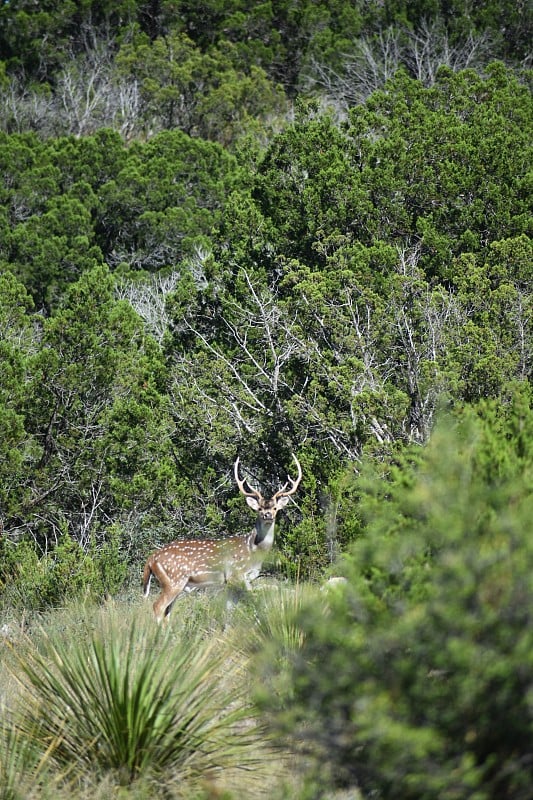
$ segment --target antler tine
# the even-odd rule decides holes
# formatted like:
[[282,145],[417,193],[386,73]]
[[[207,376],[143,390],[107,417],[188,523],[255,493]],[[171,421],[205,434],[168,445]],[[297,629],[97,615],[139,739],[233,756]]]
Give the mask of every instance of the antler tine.
[[[263,499],[261,494],[258,490],[251,487],[247,479],[248,478],[239,479],[239,466],[240,458],[238,457],[235,462],[234,467],[234,477],[240,491],[244,496],[249,497],[256,497],[259,501]],[[245,488],[245,483],[249,484],[248,485],[248,492]]]
[[[293,460],[294,460],[297,466],[298,472],[297,476],[294,480],[288,475],[288,480],[279,491],[274,494],[273,499],[276,499],[283,496],[289,496],[295,493],[298,487],[302,477],[302,469],[299,461],[294,453],[292,453]],[[291,488],[287,490],[286,488],[289,483],[291,484]]]

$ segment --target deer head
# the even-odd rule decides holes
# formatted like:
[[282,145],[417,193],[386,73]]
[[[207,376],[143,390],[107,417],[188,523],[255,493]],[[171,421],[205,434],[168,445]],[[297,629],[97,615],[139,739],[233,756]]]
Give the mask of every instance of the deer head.
[[256,523],[257,536],[255,542],[257,546],[262,545],[271,532],[272,538],[269,542],[269,550],[273,543],[273,525],[277,512],[286,506],[291,495],[295,493],[301,480],[302,474],[300,463],[293,453],[293,458],[296,462],[298,473],[295,479],[289,477],[283,487],[273,495],[270,499],[266,500],[258,490],[250,486],[247,479],[239,479],[239,458],[235,461],[234,470],[235,480],[240,491],[244,496],[248,505],[259,514]]

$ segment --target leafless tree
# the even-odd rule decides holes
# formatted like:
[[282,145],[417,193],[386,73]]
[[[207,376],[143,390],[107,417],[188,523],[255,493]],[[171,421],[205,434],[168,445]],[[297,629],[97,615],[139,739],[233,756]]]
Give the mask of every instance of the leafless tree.
[[432,86],[435,82],[438,70],[443,65],[455,71],[468,68],[483,68],[490,58],[491,42],[489,35],[484,33],[474,36],[471,31],[463,40],[452,43],[444,25],[438,19],[430,23],[425,19],[419,28],[408,35],[403,58],[411,73],[427,87]]
[[283,412],[283,397],[294,392],[286,367],[299,350],[299,341],[292,328],[284,318],[275,289],[258,288],[247,270],[241,269],[241,276],[249,290],[249,301],[245,307],[228,299],[220,322],[231,345],[222,347],[219,341],[201,326],[201,320],[185,321],[189,335],[193,337],[205,358],[200,359],[197,353],[185,351],[176,355],[173,386],[176,414],[183,407],[185,415],[190,415],[190,403],[194,404],[197,409],[196,435],[203,437],[216,422],[225,419],[234,436],[254,434],[258,432],[263,421]]
[[519,355],[519,374],[522,379],[526,379],[532,374],[533,360],[533,306],[531,302],[531,295],[526,292],[521,288],[517,288],[516,299],[511,312],[511,318],[516,328],[516,335],[517,347]]
[[139,123],[141,101],[137,81],[133,78],[121,76],[114,66],[114,49],[109,42],[95,44],[93,48],[69,62],[59,75],[55,92],[56,107],[65,130],[76,135],[84,135],[102,127],[113,127],[126,138]]
[[133,281],[129,279],[121,281],[117,284],[117,296],[128,301],[143,320],[150,333],[161,343],[165,335],[170,329],[172,321],[167,306],[168,299],[176,290],[184,270],[191,274],[198,290],[206,288],[205,266],[206,262],[211,256],[210,251],[199,246],[181,265],[181,270],[173,270],[169,275],[162,272],[155,273],[146,280]]
[[42,132],[47,136],[49,123],[55,112],[55,101],[51,93],[47,91],[37,91],[28,87],[23,77],[13,76],[6,85],[0,88],[0,128],[9,132],[21,133],[30,130]]
[[419,442],[426,441],[430,433],[439,398],[447,387],[443,369],[450,332],[461,324],[461,310],[453,294],[441,287],[432,290],[424,279],[419,263],[421,251],[420,245],[399,250],[397,268],[400,279],[399,290],[391,299],[391,323],[395,329],[395,337],[400,351],[396,360],[403,378],[410,401],[407,415],[404,421],[404,430],[409,439]]
[[167,299],[175,291],[180,279],[180,273],[175,271],[168,275],[155,274],[146,281],[134,282],[130,280],[124,280],[117,285],[117,294],[119,298],[127,300],[143,320],[147,328],[160,344],[169,328],[171,320],[167,310]]
[[452,42],[443,22],[438,19],[431,22],[424,21],[417,30],[390,27],[374,36],[364,36],[354,40],[350,51],[342,54],[336,67],[326,64],[315,57],[311,63],[305,79],[306,88],[321,95],[327,105],[334,108],[342,118],[349,108],[365,101],[372,92],[383,87],[402,65],[427,87],[434,85],[439,67],[446,66],[455,71],[467,68],[481,69],[490,61],[491,49],[491,39],[485,32],[478,35],[470,33],[462,39]]
[[29,87],[23,77],[13,77],[7,85],[0,90],[0,127],[5,130],[21,132],[28,130],[34,130],[46,136],[53,136],[67,133],[79,136],[89,134],[102,127],[111,127],[127,138],[142,129],[141,115],[142,111],[139,87],[134,77],[121,75],[115,66],[114,59],[115,48],[112,41],[92,41],[84,53],[72,55],[58,75],[53,90],[49,87],[35,88]]
[[327,104],[334,107],[341,117],[345,114],[348,108],[363,102],[376,90],[382,88],[386,81],[394,76],[401,63],[401,32],[389,27],[374,38],[364,36],[354,41],[352,49],[341,56],[339,67],[335,67],[325,64],[316,57],[312,59],[305,81],[308,89],[317,89],[325,96]]

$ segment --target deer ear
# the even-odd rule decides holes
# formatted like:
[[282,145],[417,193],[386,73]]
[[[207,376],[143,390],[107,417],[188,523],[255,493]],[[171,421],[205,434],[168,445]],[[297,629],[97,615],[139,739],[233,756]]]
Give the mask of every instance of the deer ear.
[[278,510],[285,507],[289,501],[290,497],[288,496],[281,496],[276,502],[276,506]]
[[258,511],[260,510],[260,506],[256,498],[251,496],[247,496],[246,499],[247,504],[253,509],[253,510]]

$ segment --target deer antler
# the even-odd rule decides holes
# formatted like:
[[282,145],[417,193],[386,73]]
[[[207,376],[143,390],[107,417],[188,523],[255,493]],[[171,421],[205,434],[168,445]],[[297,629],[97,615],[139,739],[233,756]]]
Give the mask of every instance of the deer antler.
[[[295,454],[293,452],[292,455],[293,459],[297,465],[298,473],[297,477],[293,479],[288,475],[288,480],[279,491],[274,494],[272,499],[275,500],[281,497],[285,496],[289,496],[295,493],[301,480],[302,476],[302,469],[300,464]],[[287,487],[290,482],[291,486],[287,491]]]
[[[239,463],[240,459],[238,457],[234,465],[234,474],[236,482],[241,493],[246,497],[255,497],[258,501],[262,501],[263,499],[262,495],[258,490],[251,487],[247,479],[246,478],[240,479],[239,476]],[[245,488],[245,483],[249,484],[248,485],[248,492]]]

